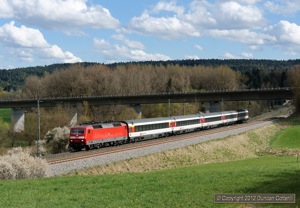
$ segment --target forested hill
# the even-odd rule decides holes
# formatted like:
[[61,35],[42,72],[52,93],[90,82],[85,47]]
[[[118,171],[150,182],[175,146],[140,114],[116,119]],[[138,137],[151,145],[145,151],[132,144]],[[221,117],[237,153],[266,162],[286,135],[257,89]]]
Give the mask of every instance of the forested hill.
[[170,65],[189,66],[197,66],[197,65],[213,67],[224,65],[228,65],[231,69],[241,71],[247,71],[255,69],[266,69],[270,70],[275,69],[288,69],[296,65],[300,65],[300,59],[288,60],[277,60],[255,59],[195,59],[197,60],[191,59],[193,60],[180,60],[158,61],[149,61],[124,63],[120,63],[108,64],[108,66],[113,67],[115,67],[119,65],[124,65],[132,63],[137,64],[163,65],[166,66]]
[[[184,66],[195,66],[200,65],[205,66],[214,67],[222,65],[227,65],[232,69],[244,73],[248,74],[248,77],[252,75],[254,76],[261,70],[280,70],[284,71],[291,68],[296,65],[300,65],[300,59],[292,60],[270,60],[244,59],[201,59],[197,60],[180,60],[158,61],[129,62],[109,64],[105,65],[113,69],[121,65],[149,65],[156,66],[160,65],[167,66],[173,65]],[[4,69],[0,70],[0,87],[6,91],[17,90],[23,85],[26,78],[31,75],[42,76],[46,73],[52,74],[51,73],[56,70],[63,70],[69,68],[72,64],[52,64],[54,65],[44,66],[28,67],[24,68],[8,69],[10,70]],[[99,63],[85,62],[79,64],[84,67],[94,65],[104,65]]]
[[[63,70],[69,68],[69,67],[74,64],[63,63],[65,64],[54,64],[46,66],[39,66],[22,68],[8,69],[10,70],[4,69],[0,69],[0,88],[1,88],[6,91],[13,91],[18,89],[23,85],[26,78],[27,77],[33,75],[40,77],[44,75],[45,73],[49,73],[50,74],[56,70]],[[79,63],[83,66],[84,66],[94,65],[98,63]]]

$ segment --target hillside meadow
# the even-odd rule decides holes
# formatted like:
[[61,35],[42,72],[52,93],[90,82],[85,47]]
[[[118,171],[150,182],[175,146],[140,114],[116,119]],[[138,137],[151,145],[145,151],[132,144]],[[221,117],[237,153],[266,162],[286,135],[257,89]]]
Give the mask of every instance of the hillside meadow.
[[[67,176],[30,180],[22,180],[0,181],[1,198],[0,207],[295,207],[300,205],[300,162],[296,156],[297,148],[279,147],[286,149],[278,154],[272,145],[281,138],[280,134],[286,129],[300,124],[297,120],[295,123],[276,124],[235,136],[230,137],[217,141],[208,142],[144,157],[120,162],[106,166],[76,172]],[[213,200],[216,193],[296,193],[296,204],[215,204]]]

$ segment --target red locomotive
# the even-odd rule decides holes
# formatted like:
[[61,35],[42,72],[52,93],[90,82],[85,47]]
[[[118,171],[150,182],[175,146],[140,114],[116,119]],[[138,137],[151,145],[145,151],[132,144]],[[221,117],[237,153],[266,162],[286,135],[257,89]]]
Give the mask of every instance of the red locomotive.
[[70,133],[69,143],[69,147],[74,150],[80,150],[84,147],[88,151],[91,147],[96,148],[102,147],[104,145],[121,144],[127,141],[127,137],[128,133],[127,126],[126,124],[121,122],[103,123],[96,123],[93,122],[89,123],[85,123],[75,127],[71,128]]

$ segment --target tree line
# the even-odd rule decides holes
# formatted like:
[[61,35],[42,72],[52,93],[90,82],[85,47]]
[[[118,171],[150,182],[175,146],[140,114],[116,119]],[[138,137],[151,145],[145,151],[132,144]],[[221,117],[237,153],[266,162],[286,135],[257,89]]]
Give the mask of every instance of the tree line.
[[221,66],[213,68],[200,66],[190,67],[170,66],[134,65],[126,65],[117,67],[113,69],[103,65],[96,65],[87,67],[83,67],[79,64],[72,66],[65,70],[56,71],[51,74],[46,74],[42,77],[33,76],[29,76],[26,80],[22,90],[23,96],[27,98],[57,97],[91,96],[125,94],[154,93],[160,93],[177,92],[199,90],[221,90],[245,88],[244,82],[245,77],[240,72],[236,72],[226,66]]
[[[294,66],[300,64],[300,59],[292,60],[268,60],[260,59],[262,60],[250,59],[200,59],[198,60],[180,60],[158,61],[147,61],[133,62],[121,63],[105,64],[90,62],[84,62],[79,64],[83,67],[98,66],[105,66],[113,70],[120,67],[124,67],[136,65],[142,68],[147,66],[158,67],[167,67],[171,66],[188,67],[204,66],[211,67],[227,66],[235,71],[239,71],[247,77],[248,81],[248,88],[256,88],[264,86],[265,79],[269,72],[274,71],[275,74],[270,76],[281,74],[282,79],[284,80],[286,70],[290,69]],[[51,74],[56,71],[64,70],[75,64],[68,64],[55,64],[47,66],[40,66],[11,69],[4,69],[0,70],[0,87],[5,91],[17,91],[23,87],[25,80],[28,76],[34,76],[41,77],[45,75],[45,73]],[[272,79],[268,81],[271,82],[273,86],[278,85],[283,85],[285,83]]]
[[254,70],[244,73],[240,71],[236,71],[225,65],[215,67],[199,66],[161,65],[133,64],[119,65],[112,68],[105,65],[96,65],[84,66],[80,64],[74,64],[63,70],[57,70],[52,73],[46,73],[42,76],[28,76],[22,88],[22,96],[26,98],[58,97],[91,96],[125,94],[154,93],[163,93],[188,91],[211,90],[241,89],[271,87],[283,87],[288,86],[288,79],[287,70],[276,69],[268,71],[266,70]]

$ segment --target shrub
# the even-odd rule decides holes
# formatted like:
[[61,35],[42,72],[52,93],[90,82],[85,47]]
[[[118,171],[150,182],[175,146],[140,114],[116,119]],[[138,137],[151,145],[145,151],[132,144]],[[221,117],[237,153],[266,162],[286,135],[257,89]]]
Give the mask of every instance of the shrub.
[[15,148],[11,150],[5,155],[0,158],[0,179],[28,179],[45,177],[46,175],[47,166],[47,162],[44,160],[40,158],[36,158],[32,156],[27,152],[25,151],[20,147],[19,148]]
[[58,127],[50,131],[49,130],[45,136],[45,140],[47,140],[42,142],[42,143],[47,150],[51,153],[56,153],[65,152],[67,149],[70,130],[68,127],[62,127],[64,128]]
[[14,168],[12,167],[11,163],[8,162],[1,159],[0,162],[0,180],[15,179],[16,177],[16,172]]

